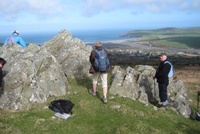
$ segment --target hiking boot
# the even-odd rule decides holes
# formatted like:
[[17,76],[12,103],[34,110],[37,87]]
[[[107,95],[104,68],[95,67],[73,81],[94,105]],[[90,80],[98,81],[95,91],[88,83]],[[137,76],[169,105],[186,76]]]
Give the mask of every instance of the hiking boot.
[[107,104],[105,103],[109,102],[107,100],[107,98],[103,97],[102,99],[103,103]]
[[95,91],[93,89],[89,89],[88,92],[93,95],[96,96],[96,92],[98,91],[93,92]]

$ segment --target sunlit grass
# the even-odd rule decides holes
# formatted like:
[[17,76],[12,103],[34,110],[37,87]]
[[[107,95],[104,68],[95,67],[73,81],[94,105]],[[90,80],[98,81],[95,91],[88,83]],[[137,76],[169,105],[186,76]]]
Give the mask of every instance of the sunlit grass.
[[[75,105],[73,109],[73,116],[66,120],[59,119],[57,118],[53,118],[54,112],[47,108],[51,100],[44,104],[38,104],[32,109],[28,111],[18,112],[5,112],[1,111],[0,118],[0,133],[5,134],[9,133],[30,134],[38,134],[42,133],[53,134],[57,133],[60,134],[107,134],[129,134],[140,133],[145,134],[152,133],[156,134],[171,133],[179,133],[184,134],[192,133],[194,134],[200,132],[200,126],[199,122],[187,119],[178,114],[174,111],[170,109],[165,111],[161,110],[154,110],[152,105],[146,106],[141,103],[134,101],[130,99],[121,97],[109,95],[110,98],[108,104],[103,104],[100,99],[87,93],[87,89],[89,88],[91,81],[92,80],[88,79],[83,80],[68,80],[71,86],[71,90],[69,91],[67,96],[59,97],[54,99],[64,98],[65,99],[70,99]],[[98,87],[99,92],[102,97],[102,91],[100,87]]]

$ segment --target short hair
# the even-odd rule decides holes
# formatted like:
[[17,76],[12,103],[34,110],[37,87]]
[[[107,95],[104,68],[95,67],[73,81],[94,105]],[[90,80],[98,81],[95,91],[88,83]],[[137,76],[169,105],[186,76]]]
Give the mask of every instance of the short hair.
[[4,65],[3,66],[7,63],[5,59],[4,61],[4,59],[0,57],[0,64]]
[[165,53],[160,53],[160,56],[165,56],[163,55],[167,56],[167,54]]
[[96,48],[98,48],[102,47],[102,43],[100,42],[96,42],[94,46]]

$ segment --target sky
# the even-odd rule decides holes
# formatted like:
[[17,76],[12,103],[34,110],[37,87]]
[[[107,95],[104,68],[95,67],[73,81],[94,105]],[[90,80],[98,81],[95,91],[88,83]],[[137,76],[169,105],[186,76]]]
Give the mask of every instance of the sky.
[[150,28],[177,27],[195,27],[200,26],[200,0],[1,0],[0,5],[0,28],[1,33],[11,33],[15,29],[22,33],[59,31],[62,29],[66,29],[70,31],[75,30],[117,29],[143,29]]

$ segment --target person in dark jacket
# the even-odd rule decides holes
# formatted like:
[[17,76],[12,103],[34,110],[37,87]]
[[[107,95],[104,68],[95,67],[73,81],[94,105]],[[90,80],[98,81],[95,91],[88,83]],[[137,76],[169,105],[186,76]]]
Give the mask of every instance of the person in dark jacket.
[[171,68],[171,65],[169,63],[165,63],[167,60],[167,55],[163,53],[160,56],[160,61],[161,61],[159,66],[154,77],[154,80],[156,77],[157,81],[159,90],[159,96],[160,100],[162,103],[161,107],[166,108],[166,107],[168,104],[168,102],[167,87],[169,83],[169,79],[168,74]]
[[[98,51],[99,50],[103,49],[102,47],[102,43],[98,42],[96,42],[94,46],[94,48],[91,52],[89,60],[90,60],[91,66],[89,72],[89,73],[93,74],[92,87],[92,89],[89,89],[89,93],[93,95],[96,95],[97,93],[97,89],[96,91],[99,76],[100,76],[102,84],[103,92],[103,96],[102,101],[105,103],[107,103],[107,75],[110,70],[110,68],[109,66],[107,70],[103,72],[99,72],[94,66],[94,62],[96,54],[95,49]],[[103,50],[107,53],[106,54],[108,53],[105,49]]]
[[4,78],[3,69],[2,71],[3,66],[7,63],[6,62],[3,58],[0,57],[0,88],[2,86],[3,76]]

